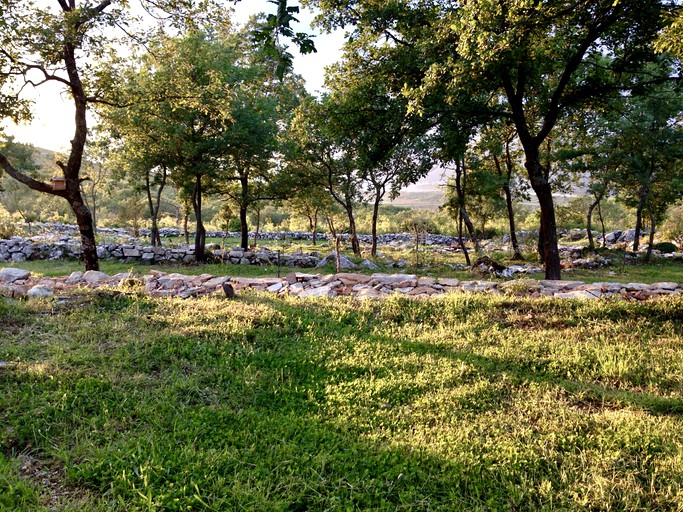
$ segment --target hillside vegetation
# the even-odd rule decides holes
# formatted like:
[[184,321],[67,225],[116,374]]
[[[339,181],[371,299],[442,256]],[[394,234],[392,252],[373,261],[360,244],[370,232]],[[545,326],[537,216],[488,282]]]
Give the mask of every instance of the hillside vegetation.
[[285,510],[675,510],[683,508],[683,387],[683,302],[680,298],[639,303],[526,300],[459,294],[423,301],[394,298],[380,302],[281,299],[249,293],[236,300],[156,300],[127,291],[86,291],[61,304],[0,302],[0,509],[5,510]]

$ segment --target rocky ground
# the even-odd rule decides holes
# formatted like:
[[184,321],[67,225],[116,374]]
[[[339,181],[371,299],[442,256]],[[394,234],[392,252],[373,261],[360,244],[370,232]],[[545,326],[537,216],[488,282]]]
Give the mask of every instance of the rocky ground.
[[0,269],[0,296],[18,299],[29,298],[58,299],[67,297],[79,288],[109,288],[122,287],[143,290],[153,297],[172,297],[189,298],[216,294],[231,297],[249,288],[281,295],[289,294],[299,297],[325,297],[350,296],[360,299],[381,299],[397,295],[418,298],[425,298],[452,292],[472,292],[502,294],[517,296],[590,299],[607,298],[620,298],[630,300],[643,300],[666,296],[683,294],[683,284],[668,282],[651,284],[631,283],[627,284],[606,282],[588,284],[578,281],[562,281],[519,279],[499,283],[485,280],[460,280],[452,278],[419,277],[413,274],[387,274],[379,273],[368,275],[353,273],[322,274],[293,272],[282,278],[250,278],[223,276],[218,277],[207,274],[192,276],[151,270],[149,274],[142,276],[123,273],[112,276],[97,271],[75,272],[69,276],[49,278],[33,276],[27,271],[14,268]]

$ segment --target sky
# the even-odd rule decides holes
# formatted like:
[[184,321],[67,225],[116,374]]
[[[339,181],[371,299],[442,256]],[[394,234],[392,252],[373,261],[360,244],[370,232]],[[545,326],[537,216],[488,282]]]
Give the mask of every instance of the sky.
[[[68,147],[74,131],[74,107],[61,84],[49,83],[32,90],[26,90],[35,102],[33,109],[34,119],[30,124],[14,125],[10,122],[4,123],[6,133],[15,136],[17,141],[33,144],[38,147],[58,151]],[[294,56],[294,72],[305,77],[307,90],[313,94],[323,89],[324,71],[326,66],[339,60],[342,54],[341,50],[344,40],[344,34],[341,30],[331,34],[322,34],[319,29],[310,26],[315,14],[303,7],[297,16],[299,24],[292,24],[295,30],[315,35],[314,40],[318,53],[304,55],[298,54],[298,49],[292,44],[289,49]],[[234,6],[235,14],[234,18],[239,24],[243,24],[252,15],[262,11],[271,12],[275,5],[262,0],[243,0]]]

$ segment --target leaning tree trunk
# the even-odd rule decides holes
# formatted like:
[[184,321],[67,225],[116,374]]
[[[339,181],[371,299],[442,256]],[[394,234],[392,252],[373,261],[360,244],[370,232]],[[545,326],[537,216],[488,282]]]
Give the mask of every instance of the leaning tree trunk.
[[79,188],[77,186],[71,195],[66,196],[70,206],[75,214],[79,231],[81,242],[82,257],[86,270],[99,270],[99,266],[94,228],[91,213],[81,196]]
[[586,218],[586,229],[589,242],[588,248],[590,252],[595,252],[595,246],[593,237],[592,232],[592,215],[594,210],[599,204],[603,197],[604,193],[601,192],[596,196],[594,201],[589,206]]
[[196,219],[195,246],[195,258],[196,262],[201,263],[206,260],[205,248],[206,238],[206,231],[203,223],[202,214],[202,192],[201,175],[197,175],[192,194],[192,202]]

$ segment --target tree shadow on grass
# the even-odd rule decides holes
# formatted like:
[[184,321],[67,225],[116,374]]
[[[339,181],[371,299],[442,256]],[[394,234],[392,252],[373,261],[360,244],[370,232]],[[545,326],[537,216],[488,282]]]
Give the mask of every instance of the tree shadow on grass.
[[[505,440],[462,436],[457,430],[467,426],[437,410],[434,414],[443,427],[435,427],[416,417],[395,428],[378,420],[400,416],[402,408],[432,390],[429,383],[391,381],[392,367],[372,367],[372,361],[336,361],[337,357],[353,353],[354,344],[363,339],[378,349],[465,362],[490,382],[505,376],[520,382],[548,383],[574,393],[571,386],[586,386],[519,365],[519,361],[487,357],[438,345],[395,338],[376,331],[376,311],[371,307],[330,308],[329,303],[292,303],[255,295],[230,304],[175,302],[165,310],[178,313],[177,323],[151,301],[144,299],[106,298],[92,306],[103,315],[129,315],[143,310],[140,328],[145,337],[114,341],[98,368],[78,368],[78,360],[56,380],[50,375],[26,375],[19,371],[0,374],[5,408],[1,418],[22,431],[13,435],[8,451],[37,450],[63,460],[70,483],[96,489],[102,494],[98,507],[125,510],[496,510],[553,508],[542,490],[545,481],[554,484],[557,508],[580,508],[571,492],[581,474],[560,475],[561,464],[531,456],[521,461],[509,457]],[[482,417],[505,406],[507,395],[505,389],[492,387],[465,392],[454,408]],[[330,401],[332,388],[356,384],[371,385],[384,378],[389,384],[372,395],[367,404],[354,403],[353,392],[339,403]],[[442,437],[411,442],[411,429]],[[627,393],[626,405],[650,410]],[[199,322],[185,314],[194,307],[197,315],[213,315]],[[464,375],[454,386],[473,381],[472,375]],[[433,447],[449,444],[448,457]],[[680,404],[663,403],[669,415]],[[646,470],[650,460],[633,463]],[[652,509],[663,503],[652,496]],[[592,397],[589,387],[578,391]]]

